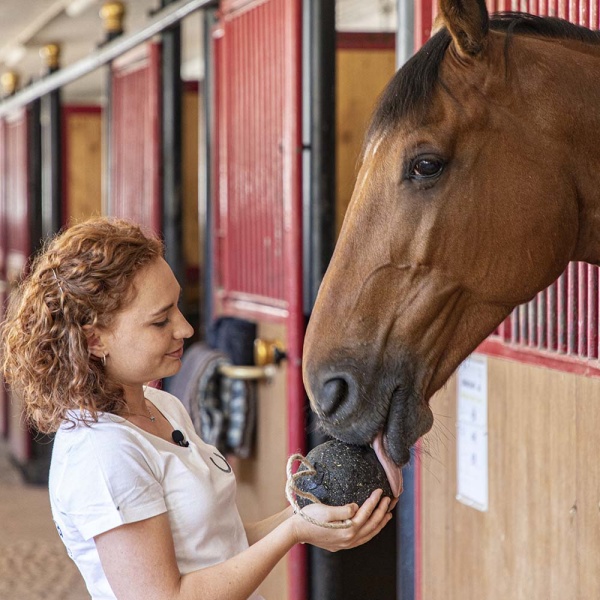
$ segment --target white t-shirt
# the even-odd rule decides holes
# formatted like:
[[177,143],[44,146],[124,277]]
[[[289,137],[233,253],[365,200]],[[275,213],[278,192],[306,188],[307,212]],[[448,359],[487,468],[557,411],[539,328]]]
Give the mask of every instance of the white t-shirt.
[[[60,428],[55,437],[49,479],[50,503],[55,524],[69,554],[81,571],[93,600],[115,600],[115,596],[104,574],[93,537],[121,525],[168,513],[179,570],[183,574],[225,561],[248,547],[245,531],[235,502],[236,490],[235,476],[225,458],[213,447],[203,442],[196,434],[190,418],[178,399],[163,391],[147,387],[146,396],[189,443],[188,447],[177,446],[147,432],[124,419],[108,413],[101,415],[98,422],[88,426],[82,424],[70,429],[68,424]],[[254,594],[250,600],[261,600],[261,596]]]

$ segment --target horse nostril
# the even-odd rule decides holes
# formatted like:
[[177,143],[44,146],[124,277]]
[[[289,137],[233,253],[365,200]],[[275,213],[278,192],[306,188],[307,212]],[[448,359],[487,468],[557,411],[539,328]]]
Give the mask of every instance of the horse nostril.
[[322,387],[322,392],[318,400],[318,404],[323,414],[327,416],[332,415],[343,402],[347,399],[349,392],[349,387],[345,379],[338,377],[327,380]]

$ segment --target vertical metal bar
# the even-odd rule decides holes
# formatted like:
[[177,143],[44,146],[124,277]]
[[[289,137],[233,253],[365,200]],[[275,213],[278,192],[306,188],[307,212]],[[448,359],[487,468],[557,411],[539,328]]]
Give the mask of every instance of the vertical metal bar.
[[24,167],[27,171],[26,179],[27,187],[26,193],[28,204],[29,229],[28,233],[29,243],[28,253],[32,253],[39,249],[42,243],[43,234],[42,229],[42,204],[41,200],[42,176],[42,158],[40,117],[41,113],[41,99],[36,99],[27,106],[25,113],[26,123],[25,127],[26,133],[25,149],[26,163]]
[[518,307],[519,315],[519,321],[520,329],[519,333],[520,343],[524,345],[529,345],[529,321],[528,317],[529,315],[528,308],[528,304],[523,304]]
[[588,265],[587,305],[587,357],[598,359],[598,267],[592,265]]
[[[163,31],[162,36],[160,97],[161,101],[160,118],[160,150],[162,170],[162,197],[159,203],[162,208],[162,232],[165,243],[165,259],[182,285],[185,285],[185,268],[183,252],[183,224],[182,173],[182,105],[183,87],[181,79],[181,26],[179,22]],[[173,3],[173,0],[161,0],[161,9]]]
[[567,353],[571,355],[576,354],[577,350],[578,320],[578,307],[577,303],[578,297],[578,272],[576,263],[569,263],[567,270]]
[[514,344],[518,344],[520,341],[520,333],[521,329],[520,324],[520,312],[518,307],[512,311],[511,316],[511,342]]
[[559,278],[557,284],[557,348],[560,353],[566,353],[568,349],[568,337],[567,314],[568,308],[567,291],[568,285],[567,286],[568,275],[567,277],[568,266],[567,269]]
[[557,5],[558,3],[557,10],[557,16],[564,19],[568,19],[569,8],[569,4],[568,0],[558,0]]
[[537,347],[538,320],[537,301],[537,297],[530,301],[527,305],[527,332],[528,346],[533,347]]
[[537,296],[535,301],[537,302],[537,316],[536,320],[537,332],[536,331],[537,345],[538,349],[547,349],[547,290],[542,290]]
[[399,68],[412,56],[415,50],[415,4],[414,0],[397,0],[397,21],[396,44],[396,66]]
[[302,135],[304,172],[303,177],[303,251],[304,269],[303,298],[304,314],[309,315],[312,310],[320,284],[333,252],[336,234],[335,227],[335,196],[336,154],[335,150],[336,60],[335,3],[328,0],[304,0],[303,5],[303,96],[302,100],[303,122]]
[[417,490],[420,478],[418,472],[421,468],[421,464],[417,454],[413,451],[411,461],[403,469],[403,492],[399,500],[396,510],[398,522],[397,526],[398,532],[396,544],[397,566],[397,600],[417,600],[417,582],[420,565],[417,543],[420,534],[419,530],[420,526],[419,510],[416,502]]
[[598,3],[594,0],[590,0],[589,15],[589,27],[592,29],[598,29]]
[[113,140],[113,124],[112,124],[114,108],[113,87],[113,74],[112,63],[108,63],[104,75],[105,89],[104,108],[102,112],[102,138],[103,142],[102,155],[102,213],[108,215],[114,214],[114,201],[113,197],[114,187],[113,160],[112,156]]
[[588,264],[580,262],[577,266],[578,279],[577,286],[575,290],[577,306],[577,337],[575,346],[577,355],[583,357],[587,356],[588,311],[587,301],[588,299]]
[[40,99],[41,105],[41,150],[42,164],[41,187],[41,231],[44,238],[58,232],[63,223],[62,188],[62,151],[61,134],[62,130],[61,123],[61,90],[54,90]]
[[547,290],[547,349],[556,351],[558,347],[558,342],[557,333],[558,329],[557,300],[557,295],[558,283],[554,282]]
[[579,0],[568,0],[568,20],[573,23],[578,24],[579,20]]
[[432,0],[422,0],[416,3],[414,10],[414,45],[413,52],[418,51],[421,46],[429,39],[431,32],[433,16],[433,4]]
[[216,21],[216,12],[212,8],[202,13],[204,68],[204,87],[200,118],[201,130],[199,138],[199,165],[198,206],[200,239],[199,248],[199,263],[203,268],[202,280],[204,292],[200,300],[201,339],[206,339],[207,330],[214,319],[214,308],[215,278],[214,267],[216,259],[215,254],[215,235],[218,226],[212,201],[217,196],[218,176],[214,179],[214,166],[218,159],[214,154],[216,133],[215,128],[217,121],[215,114],[215,58],[213,34],[213,28]]
[[579,8],[577,21],[580,26],[589,27],[590,25],[588,20],[589,16],[588,4],[588,0],[579,0]]
[[506,343],[511,341],[512,325],[513,317],[511,313],[505,320],[502,324],[501,333],[502,340]]

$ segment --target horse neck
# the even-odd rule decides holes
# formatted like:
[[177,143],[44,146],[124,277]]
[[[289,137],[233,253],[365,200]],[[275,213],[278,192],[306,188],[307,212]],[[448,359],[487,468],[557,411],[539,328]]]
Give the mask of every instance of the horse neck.
[[579,227],[577,243],[570,260],[579,260],[600,265],[600,45],[588,44],[571,40],[562,40],[557,44],[548,40],[538,45],[541,59],[548,63],[541,69],[530,53],[523,64],[534,65],[539,81],[536,101],[533,105],[539,114],[543,114],[554,130],[543,150],[549,153],[557,151],[562,153],[561,167],[573,185],[573,195],[578,203]]

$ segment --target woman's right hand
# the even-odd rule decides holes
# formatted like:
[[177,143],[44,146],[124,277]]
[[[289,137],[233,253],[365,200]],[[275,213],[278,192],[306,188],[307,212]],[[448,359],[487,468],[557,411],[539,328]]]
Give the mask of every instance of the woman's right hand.
[[310,504],[302,509],[309,517],[321,522],[330,523],[351,520],[350,528],[328,528],[312,524],[298,514],[293,515],[292,519],[297,543],[308,543],[333,552],[344,549],[354,548],[367,542],[380,532],[392,517],[390,505],[394,506],[388,497],[382,498],[382,489],[374,491],[359,509],[357,503],[338,507],[334,507],[321,504]]

